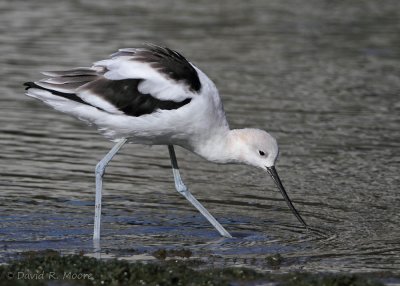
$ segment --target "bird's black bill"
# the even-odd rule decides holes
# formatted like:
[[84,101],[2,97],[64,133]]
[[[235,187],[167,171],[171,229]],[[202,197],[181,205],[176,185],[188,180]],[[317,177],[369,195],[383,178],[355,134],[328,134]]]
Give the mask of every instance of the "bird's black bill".
[[285,200],[287,204],[292,211],[293,213],[299,221],[299,222],[303,224],[304,227],[308,229],[308,226],[293,205],[283,186],[281,181],[276,170],[274,166],[270,167],[267,167],[267,170],[275,182]]

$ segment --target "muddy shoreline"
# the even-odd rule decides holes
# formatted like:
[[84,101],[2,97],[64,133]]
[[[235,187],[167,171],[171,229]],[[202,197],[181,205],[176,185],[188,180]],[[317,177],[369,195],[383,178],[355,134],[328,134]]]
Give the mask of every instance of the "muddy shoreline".
[[206,262],[198,259],[192,259],[190,250],[184,249],[169,250],[160,249],[152,254],[158,259],[154,261],[140,262],[131,262],[115,259],[101,260],[87,256],[83,253],[72,255],[61,255],[58,251],[50,250],[37,252],[31,251],[20,253],[18,257],[0,266],[0,279],[2,285],[61,285],[65,286],[80,285],[288,285],[324,285],[328,286],[339,285],[367,286],[390,285],[395,285],[400,282],[400,276],[389,272],[359,273],[316,273],[304,272],[280,273],[275,271],[285,258],[279,256],[271,256],[267,262],[270,269],[264,272],[257,271],[243,267],[214,268],[209,266]]

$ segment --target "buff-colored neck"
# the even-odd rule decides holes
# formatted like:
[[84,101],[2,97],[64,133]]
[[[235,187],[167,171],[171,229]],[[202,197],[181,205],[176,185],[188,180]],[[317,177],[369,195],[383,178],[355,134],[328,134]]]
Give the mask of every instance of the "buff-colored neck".
[[193,151],[202,157],[210,161],[218,163],[240,163],[243,161],[242,154],[243,148],[245,144],[246,140],[246,129],[235,129],[233,130],[228,130],[222,133],[216,134],[212,136],[197,146]]

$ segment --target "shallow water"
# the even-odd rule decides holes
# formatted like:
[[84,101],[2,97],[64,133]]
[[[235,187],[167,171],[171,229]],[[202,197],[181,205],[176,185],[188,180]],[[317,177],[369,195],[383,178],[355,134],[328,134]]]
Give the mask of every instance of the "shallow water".
[[232,128],[254,127],[269,130],[279,141],[281,153],[277,168],[295,205],[308,223],[327,235],[321,236],[305,231],[290,212],[270,178],[264,172],[245,166],[215,165],[177,147],[177,154],[182,174],[191,191],[235,238],[223,239],[175,190],[166,146],[126,145],[108,167],[104,183],[102,234],[102,256],[132,259],[152,259],[151,252],[161,248],[188,248],[199,258],[216,265],[243,265],[260,269],[268,269],[265,258],[279,252],[284,259],[281,270],[304,269],[314,271],[400,271],[400,174],[400,93],[400,2],[396,1],[213,1],[121,1],[111,6],[108,1],[16,1],[0,3],[0,240],[0,260],[4,261],[21,251],[52,248],[67,253],[83,251],[91,253],[94,209],[94,166],[113,145],[77,119],[59,113],[36,101],[23,95],[22,82],[41,78],[39,71],[89,65],[122,47],[133,47],[144,42],[163,44],[180,51],[210,76],[218,86]]

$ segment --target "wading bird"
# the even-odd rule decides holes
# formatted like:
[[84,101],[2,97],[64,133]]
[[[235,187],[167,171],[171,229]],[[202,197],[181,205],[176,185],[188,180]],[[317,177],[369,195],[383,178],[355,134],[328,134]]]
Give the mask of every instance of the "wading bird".
[[47,78],[34,82],[25,83],[28,96],[36,98],[58,110],[69,114],[97,127],[103,135],[116,143],[106,156],[98,163],[95,170],[96,182],[95,217],[93,240],[100,240],[100,229],[102,186],[102,180],[107,164],[125,143],[157,145],[167,145],[171,161],[176,190],[203,214],[223,237],[232,237],[188,190],[181,178],[173,146],[178,145],[212,162],[219,163],[242,163],[260,168],[268,172],[272,177],[294,215],[307,228],[306,224],[291,202],[282,184],[275,167],[278,154],[278,146],[276,140],[268,133],[262,130],[248,128],[231,130],[226,119],[222,103],[215,85],[203,72],[177,52],[171,49],[154,45],[146,45],[142,47],[120,49],[107,59],[96,62],[92,67],[81,67],[68,70],[43,72]]

